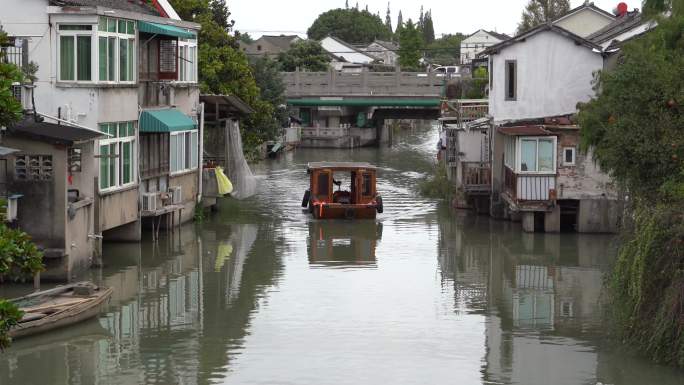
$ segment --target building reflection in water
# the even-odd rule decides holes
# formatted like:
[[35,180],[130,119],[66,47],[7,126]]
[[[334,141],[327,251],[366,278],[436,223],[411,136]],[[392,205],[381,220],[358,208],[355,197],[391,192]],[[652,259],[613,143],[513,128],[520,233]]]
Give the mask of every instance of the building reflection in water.
[[[247,332],[250,317],[265,289],[273,284],[281,266],[270,251],[255,269],[260,273],[246,276],[245,265],[249,263],[259,228],[255,225],[213,226],[199,235],[193,226],[186,226],[180,232],[155,244],[108,244],[105,249],[105,267],[87,277],[115,289],[107,313],[96,320],[87,321],[76,328],[68,328],[34,338],[16,341],[12,348],[0,357],[0,384],[134,384],[138,383],[177,384],[204,383],[225,373],[231,357],[239,353],[239,347]],[[273,250],[273,244],[262,242],[260,249]],[[55,360],[65,361],[65,365],[55,365]]]
[[382,237],[382,223],[371,220],[354,221],[320,220],[309,221],[309,233],[307,243],[307,248],[309,263],[315,267],[346,268],[377,267],[376,256],[376,248]]
[[[642,364],[624,367],[625,356],[605,350],[602,297],[603,278],[615,253],[614,245],[610,236],[573,234],[522,234],[516,224],[492,221],[487,218],[458,215],[453,220],[440,222],[439,260],[443,284],[453,285],[456,295],[455,311],[465,311],[483,314],[486,327],[486,353],[483,359],[482,383],[521,384],[594,384],[600,382],[614,384],[641,384],[638,379],[662,378],[664,384],[680,384],[681,374],[669,369],[661,371],[642,360],[630,359]],[[645,375],[637,373],[638,369],[652,372]],[[633,376],[626,373],[635,371]]]

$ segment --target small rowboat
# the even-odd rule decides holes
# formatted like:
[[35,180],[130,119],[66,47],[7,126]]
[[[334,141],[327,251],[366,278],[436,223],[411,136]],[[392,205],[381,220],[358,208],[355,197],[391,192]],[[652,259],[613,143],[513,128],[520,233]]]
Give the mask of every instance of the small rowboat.
[[[302,207],[308,207],[309,212],[317,219],[376,219],[376,213],[383,213],[383,202],[376,189],[377,168],[367,163],[341,162],[316,162],[308,164],[307,171],[310,176],[310,186],[305,192],[302,202]],[[348,190],[342,188],[342,180],[336,180],[337,176],[348,180]],[[337,186],[338,190],[334,192],[334,186]]]
[[71,325],[89,319],[98,315],[111,296],[113,288],[101,288],[89,282],[81,282],[35,293],[12,300],[25,313],[17,325],[10,330],[9,334],[11,338],[15,339],[32,335]]

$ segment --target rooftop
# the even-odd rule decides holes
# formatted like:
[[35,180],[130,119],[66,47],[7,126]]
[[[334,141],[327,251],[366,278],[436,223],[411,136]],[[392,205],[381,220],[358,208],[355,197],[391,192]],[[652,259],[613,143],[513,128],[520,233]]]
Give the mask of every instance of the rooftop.
[[641,25],[643,20],[641,12],[635,10],[615,19],[615,20],[603,28],[586,37],[594,43],[601,44],[607,42],[626,32],[631,30]]
[[159,11],[151,4],[146,0],[134,0],[130,1],[126,0],[49,0],[50,5],[61,6],[72,6],[95,7],[99,6],[108,8],[140,13],[157,16],[160,16]]
[[29,137],[38,140],[62,144],[70,145],[76,142],[88,141],[106,135],[97,131],[73,126],[66,124],[59,124],[42,121],[35,121],[32,115],[26,115],[23,120],[9,127],[9,131],[11,134]]
[[528,31],[522,33],[516,36],[492,46],[488,48],[477,56],[481,56],[498,53],[502,49],[519,42],[523,42],[528,38],[542,32],[549,31],[555,32],[572,40],[579,45],[581,45],[592,49],[601,50],[601,46],[589,40],[579,36],[563,28],[551,23],[545,23],[547,24],[542,24]]

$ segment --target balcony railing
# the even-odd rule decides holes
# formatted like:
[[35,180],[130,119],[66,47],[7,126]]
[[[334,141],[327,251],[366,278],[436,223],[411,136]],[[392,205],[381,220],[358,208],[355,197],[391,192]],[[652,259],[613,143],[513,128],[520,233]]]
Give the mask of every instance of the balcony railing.
[[545,202],[555,199],[556,183],[556,174],[517,174],[507,166],[504,166],[504,184],[505,192],[516,202],[526,201],[535,202]]
[[483,192],[481,193],[489,192],[491,188],[491,170],[490,163],[486,162],[462,162],[462,184],[467,192],[474,193]]
[[465,128],[465,124],[469,123],[478,119],[487,117],[489,113],[489,101],[486,99],[455,99],[446,101],[446,110],[442,112],[442,117],[450,117],[457,118],[458,128]]

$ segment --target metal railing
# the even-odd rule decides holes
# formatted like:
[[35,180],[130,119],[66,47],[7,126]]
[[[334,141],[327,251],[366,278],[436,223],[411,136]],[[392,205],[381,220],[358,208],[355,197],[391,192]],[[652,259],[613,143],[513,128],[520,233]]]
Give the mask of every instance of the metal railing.
[[489,101],[486,99],[455,99],[446,101],[446,109],[443,109],[442,114],[443,117],[451,117],[457,119],[457,123],[460,128],[465,128],[466,124],[479,119],[487,117],[489,113]]

